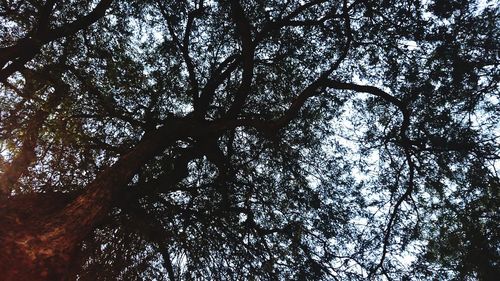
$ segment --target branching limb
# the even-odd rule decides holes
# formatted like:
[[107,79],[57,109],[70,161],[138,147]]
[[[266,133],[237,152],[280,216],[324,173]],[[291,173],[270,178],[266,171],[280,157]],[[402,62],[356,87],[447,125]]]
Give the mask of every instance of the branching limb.
[[15,184],[26,172],[29,167],[35,160],[35,150],[42,127],[50,113],[60,104],[68,90],[68,86],[61,81],[58,80],[54,86],[54,92],[50,93],[48,99],[43,107],[39,108],[33,115],[28,122],[19,152],[15,155],[13,160],[3,168],[4,170],[0,177],[0,196],[9,196],[11,193]]
[[15,44],[11,46],[0,48],[0,82],[4,81],[11,75],[22,68],[26,62],[32,59],[35,55],[39,53],[42,46],[57,39],[69,36],[75,34],[79,31],[88,27],[104,16],[106,11],[110,6],[113,0],[101,0],[93,10],[88,14],[72,22],[53,29],[48,28],[49,20],[49,15],[52,10],[55,1],[48,1],[44,7],[39,12],[40,25],[38,25],[37,30],[30,32],[28,37],[21,39]]
[[163,3],[161,1],[157,1],[158,6],[161,13],[166,23],[170,35],[180,51],[187,68],[188,72],[190,87],[189,92],[190,90],[193,101],[194,106],[196,107],[199,93],[199,87],[195,69],[195,65],[192,58],[189,53],[190,38],[195,19],[203,14],[204,8],[200,2],[200,7],[194,10],[189,12],[184,33],[182,40],[178,36],[175,31],[174,26],[172,19]]
[[113,97],[107,96],[101,91],[95,83],[92,83],[91,78],[81,71],[73,68],[69,70],[78,78],[78,79],[82,84],[82,88],[88,91],[89,94],[96,98],[108,116],[124,121],[135,127],[143,128],[148,127],[144,123],[134,118],[131,113],[117,105],[115,100]]
[[397,107],[403,116],[399,134],[401,139],[400,143],[403,148],[408,166],[409,172],[409,176],[407,186],[405,192],[398,200],[394,206],[387,225],[387,228],[384,235],[383,244],[382,255],[379,262],[369,273],[368,278],[369,280],[381,267],[383,270],[383,265],[388,249],[392,229],[401,205],[410,197],[414,187],[414,170],[415,168],[411,153],[411,142],[406,133],[410,123],[410,113],[405,104],[399,99],[374,86],[357,85],[359,84],[341,82],[333,80],[328,80],[327,84],[329,88],[351,90],[358,92],[368,93],[381,98]]
[[234,118],[242,109],[249,94],[250,89],[253,77],[254,67],[254,57],[255,47],[252,40],[252,27],[244,12],[243,8],[239,2],[239,0],[231,0],[231,14],[241,41],[242,49],[241,54],[243,71],[242,74],[241,83],[239,88],[235,95],[234,101],[227,113],[228,118]]
[[237,69],[240,62],[241,55],[232,55],[227,58],[214,70],[202,91],[199,100],[198,98],[198,103],[195,107],[195,114],[198,118],[202,118],[206,113],[210,105],[213,101],[215,94],[216,89],[228,78],[233,71]]

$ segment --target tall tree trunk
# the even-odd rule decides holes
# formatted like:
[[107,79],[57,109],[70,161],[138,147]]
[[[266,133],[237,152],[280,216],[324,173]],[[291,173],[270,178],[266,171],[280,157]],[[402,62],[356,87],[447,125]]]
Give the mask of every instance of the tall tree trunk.
[[189,118],[174,118],[162,127],[148,134],[131,151],[119,158],[117,162],[100,173],[93,182],[88,185],[80,195],[71,196],[62,194],[32,194],[13,196],[0,200],[0,271],[2,280],[10,281],[27,280],[33,281],[42,280],[63,280],[67,278],[69,269],[77,249],[84,238],[92,232],[96,225],[100,223],[114,204],[117,197],[138,170],[153,157],[157,155],[177,140],[188,137],[199,138],[221,134],[225,130],[233,128],[240,123],[223,119],[216,122],[202,122]]
[[99,174],[95,180],[85,188],[84,192],[77,196],[70,196],[62,194],[28,194],[8,197],[0,200],[0,280],[64,280],[76,250],[81,242],[106,215],[113,204],[114,199],[127,184],[140,167],[174,141],[185,136],[194,130],[183,119],[178,121],[163,127],[146,137],[133,149],[128,153],[122,156],[116,163]]

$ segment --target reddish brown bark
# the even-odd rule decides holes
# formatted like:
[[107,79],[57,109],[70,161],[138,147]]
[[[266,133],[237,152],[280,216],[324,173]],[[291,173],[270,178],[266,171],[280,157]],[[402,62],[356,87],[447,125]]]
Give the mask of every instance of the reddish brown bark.
[[176,119],[163,127],[147,136],[133,149],[128,153],[122,156],[116,163],[99,174],[95,180],[87,186],[82,194],[75,196],[56,194],[37,194],[13,196],[0,200],[0,272],[2,280],[28,280],[32,281],[41,280],[65,280],[68,275],[68,271],[81,241],[103,220],[122,189],[126,185],[141,166],[176,140],[190,136],[198,137],[210,134],[217,134],[231,127],[235,126],[234,122],[215,122],[211,124],[199,124],[190,119]]
[[94,228],[97,224],[103,220],[112,205],[115,197],[142,165],[176,139],[183,136],[187,133],[193,132],[191,126],[182,126],[183,122],[176,122],[161,129],[150,135],[142,141],[132,150],[123,156],[112,166],[103,171],[85,190],[82,194],[71,200],[71,196],[48,194],[37,194],[14,196],[0,200],[0,271],[2,280],[64,280],[67,276],[72,259],[79,244]]
[[69,242],[62,239],[53,239],[41,231],[46,227],[47,219],[62,209],[71,196],[52,193],[54,194],[32,194],[13,197],[0,201],[0,249],[0,272],[2,280],[61,280],[64,275],[69,258],[68,254]]

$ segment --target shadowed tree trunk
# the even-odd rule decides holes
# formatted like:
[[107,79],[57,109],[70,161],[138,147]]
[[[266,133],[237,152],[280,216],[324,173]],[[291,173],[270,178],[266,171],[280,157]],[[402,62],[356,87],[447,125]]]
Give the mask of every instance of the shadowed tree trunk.
[[[97,177],[85,190],[84,194],[76,195],[56,193],[42,194],[38,193],[7,197],[0,200],[0,250],[0,271],[3,275],[4,280],[60,280],[66,278],[76,250],[82,241],[104,218],[120,194],[140,167],[174,141],[189,136],[198,137],[210,134],[219,134],[223,131],[235,126],[240,123],[226,121],[214,122],[210,124],[196,122],[189,118],[175,119],[157,130],[145,136],[139,144],[129,152],[121,157],[115,164],[101,172]],[[177,182],[181,178],[174,177]]]
[[[172,141],[186,133],[189,126],[178,127],[184,122],[176,122],[152,133],[142,141],[132,150],[123,156],[112,166],[101,172],[93,182],[87,187],[85,192],[72,200],[70,195],[60,194],[31,194],[4,198],[0,203],[0,250],[0,271],[4,280],[59,280],[65,277],[75,251],[81,242],[105,216],[113,204],[114,199],[127,184],[138,169]],[[171,134],[165,134],[170,131],[175,132]]]
[[[0,3],[0,280],[92,280],[96,279],[147,280],[321,280],[433,279],[435,273],[441,279],[485,279],[495,275],[499,259],[496,214],[498,204],[498,98],[499,70],[498,13],[469,1],[374,1],[369,0],[209,1],[9,0]],[[415,258],[411,265],[399,262],[401,257]]]

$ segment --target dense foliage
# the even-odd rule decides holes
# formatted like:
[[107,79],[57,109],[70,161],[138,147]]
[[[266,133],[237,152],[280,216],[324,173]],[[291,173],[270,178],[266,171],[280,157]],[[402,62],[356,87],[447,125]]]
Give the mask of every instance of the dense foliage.
[[[500,181],[498,173],[500,166],[500,10],[497,3],[466,0],[401,0],[215,1],[7,0],[0,2],[0,171],[0,189],[5,201],[21,196],[47,194],[45,205],[55,202],[50,195],[74,198],[89,191],[88,185],[101,177],[124,177],[106,171],[145,141],[159,147],[139,160],[127,184],[117,187],[107,203],[105,218],[95,220],[92,231],[82,243],[71,267],[80,280],[389,280],[452,280],[487,280],[500,275]],[[28,211],[37,214],[44,205],[34,205]]]

